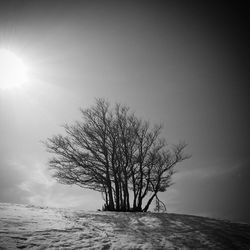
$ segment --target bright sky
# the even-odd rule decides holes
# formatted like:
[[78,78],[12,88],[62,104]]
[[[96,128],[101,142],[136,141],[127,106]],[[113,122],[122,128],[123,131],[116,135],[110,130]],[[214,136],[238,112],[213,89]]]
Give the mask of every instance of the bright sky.
[[169,212],[185,213],[226,218],[250,222],[248,191],[250,187],[249,116],[248,103],[249,57],[247,33],[247,12],[244,6],[197,4],[190,5],[180,4],[140,3],[125,1],[119,4],[115,1],[54,1],[9,1],[5,4],[0,3],[0,49],[7,49],[19,57],[29,69],[28,81],[19,88],[0,89],[0,202],[29,203],[52,206],[77,206],[89,210],[101,208],[102,202],[99,194],[75,187],[59,185],[52,180],[47,169],[48,155],[40,141],[62,131],[60,125],[79,119],[79,107],[88,107],[93,104],[96,97],[103,97],[113,102],[127,103],[137,115],[149,120],[153,123],[164,123],[164,135],[170,144],[184,139],[188,144],[187,152],[193,155],[191,159],[182,163],[174,179],[175,183],[162,197],[165,201]]

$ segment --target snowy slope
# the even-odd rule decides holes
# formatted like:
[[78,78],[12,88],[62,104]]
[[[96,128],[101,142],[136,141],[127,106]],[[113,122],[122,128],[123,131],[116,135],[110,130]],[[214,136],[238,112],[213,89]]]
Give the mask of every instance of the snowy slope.
[[186,249],[250,249],[250,225],[234,223],[206,218],[194,216],[171,214],[143,213],[90,212],[65,209],[61,209],[38,207],[27,205],[21,205],[0,203],[0,249],[110,249]]

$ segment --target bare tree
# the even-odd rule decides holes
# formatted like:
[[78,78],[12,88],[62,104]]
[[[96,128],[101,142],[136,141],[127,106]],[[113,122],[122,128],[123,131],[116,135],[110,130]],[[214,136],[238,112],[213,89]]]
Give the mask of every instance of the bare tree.
[[159,202],[162,203],[157,196],[158,192],[164,192],[171,184],[171,178],[174,173],[174,168],[176,164],[188,158],[184,153],[185,143],[181,143],[169,149],[164,139],[160,138],[161,126],[156,126],[151,128],[149,123],[137,118],[129,109],[126,105],[117,104],[113,107],[105,99],[97,99],[95,105],[87,109],[81,110],[82,119],[72,125],[64,125],[65,135],[56,135],[48,139],[45,143],[47,150],[54,155],[49,161],[50,168],[53,172],[53,176],[61,183],[70,185],[75,184],[81,187],[101,192],[105,203],[103,209],[111,211],[142,211],[146,212],[154,198]]

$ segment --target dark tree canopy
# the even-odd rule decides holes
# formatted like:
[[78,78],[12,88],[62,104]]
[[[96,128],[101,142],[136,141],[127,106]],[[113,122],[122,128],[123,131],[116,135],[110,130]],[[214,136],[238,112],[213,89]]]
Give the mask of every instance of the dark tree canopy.
[[50,169],[53,171],[53,175],[60,183],[70,185],[75,184],[81,187],[101,192],[105,203],[103,209],[111,211],[142,211],[146,212],[154,198],[159,202],[158,193],[163,192],[172,184],[171,180],[176,164],[189,157],[183,153],[186,143],[181,143],[168,149],[165,139],[160,138],[161,126],[155,126],[151,128],[149,123],[138,118],[132,113],[128,107],[120,104],[113,106],[107,101],[103,99],[97,99],[95,105],[87,109],[81,109],[82,120],[76,122],[72,125],[64,125],[65,135],[56,135],[48,139],[45,143],[47,150],[55,156],[49,160]]

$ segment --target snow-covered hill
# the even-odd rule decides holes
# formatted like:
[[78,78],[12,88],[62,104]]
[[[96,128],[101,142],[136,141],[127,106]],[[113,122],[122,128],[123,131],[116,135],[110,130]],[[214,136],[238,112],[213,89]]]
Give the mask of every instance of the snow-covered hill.
[[147,213],[127,213],[105,212],[87,212],[78,210],[60,209],[1,203],[0,204],[0,249],[99,249],[184,249],[250,249],[250,225],[236,223],[194,216],[173,214]]

